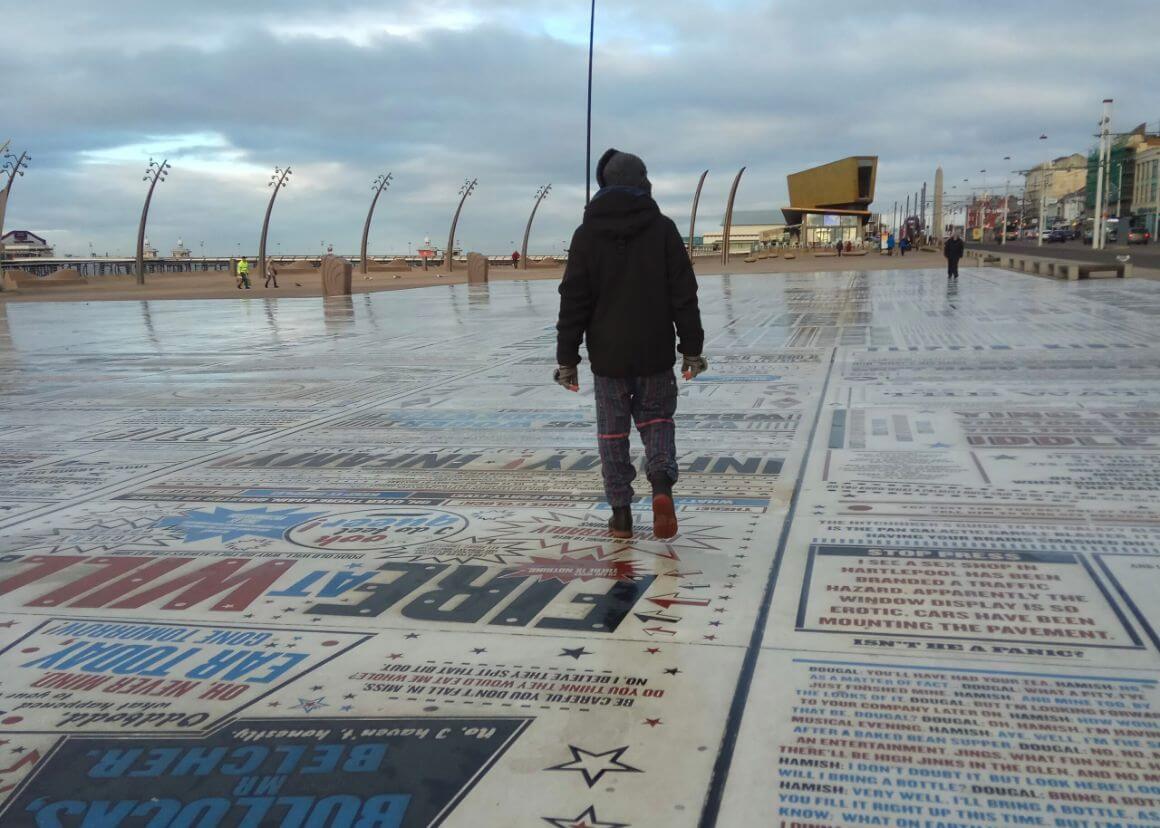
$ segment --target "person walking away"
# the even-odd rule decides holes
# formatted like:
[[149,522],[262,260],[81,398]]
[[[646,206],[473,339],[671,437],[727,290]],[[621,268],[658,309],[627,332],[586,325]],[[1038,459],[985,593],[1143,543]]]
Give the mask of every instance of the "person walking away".
[[632,482],[637,475],[630,452],[630,428],[634,421],[645,448],[647,478],[652,488],[653,534],[660,539],[675,537],[678,527],[672,491],[678,479],[674,420],[678,391],[673,369],[675,345],[683,356],[682,374],[689,381],[709,368],[702,352],[704,337],[698,305],[696,276],[678,228],[653,201],[645,163],[635,155],[608,149],[595,167],[599,189],[585,210],[582,223],[573,236],[560,291],[555,381],[570,391],[579,391],[580,344],[585,340],[594,380],[599,449],[605,493],[613,514],[608,523],[613,538],[633,537]]
[[243,256],[237,263],[237,285],[238,289],[250,289],[251,287],[248,276],[249,270],[249,264],[247,259]]
[[519,265],[520,257],[520,253],[517,251],[513,251],[511,257],[512,261],[513,269],[518,269]]
[[272,279],[274,288],[278,289],[277,276],[278,271],[276,263],[272,258],[267,261],[266,271],[265,288],[269,288]]
[[900,238],[898,248],[899,246],[900,256],[904,257],[906,252],[908,248],[908,238],[904,233]]
[[893,256],[895,245],[895,237],[893,231],[888,235],[887,242],[887,251],[889,256]]
[[835,245],[837,256],[841,257],[843,253],[843,242],[839,239]]
[[948,279],[957,279],[959,276],[958,267],[959,261],[964,254],[964,243],[956,231],[944,244],[944,255],[947,260],[948,266]]

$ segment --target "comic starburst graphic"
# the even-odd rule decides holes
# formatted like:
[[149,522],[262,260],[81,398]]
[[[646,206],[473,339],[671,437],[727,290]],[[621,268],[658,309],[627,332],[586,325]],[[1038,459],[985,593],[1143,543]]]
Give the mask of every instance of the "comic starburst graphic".
[[82,554],[132,550],[143,551],[169,547],[180,542],[180,535],[163,527],[159,523],[167,514],[153,507],[115,507],[87,521],[79,519],[43,532],[32,533],[16,539],[17,551],[41,554],[69,553]]

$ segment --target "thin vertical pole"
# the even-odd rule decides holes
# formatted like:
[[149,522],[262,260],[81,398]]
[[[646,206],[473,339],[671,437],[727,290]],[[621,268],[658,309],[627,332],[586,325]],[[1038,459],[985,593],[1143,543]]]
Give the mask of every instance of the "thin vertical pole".
[[591,1],[588,72],[587,95],[587,132],[586,155],[586,207],[591,199],[591,145],[592,123],[592,89],[594,38],[595,0]]
[[1122,218],[1122,196],[1123,162],[1122,158],[1118,168],[1118,181],[1116,195],[1116,212],[1117,218]]
[[1037,246],[1042,248],[1044,241],[1044,234],[1046,219],[1046,204],[1048,188],[1050,185],[1050,171],[1054,161],[1049,160],[1043,173],[1042,180],[1043,184],[1040,189],[1040,198],[1037,241]]
[[1104,178],[1105,154],[1111,114],[1112,99],[1104,99],[1101,126],[1100,140],[1098,153],[1096,191],[1093,209],[1093,250],[1104,248]]
[[746,168],[743,166],[737,174],[733,182],[729,195],[726,208],[724,223],[722,259],[722,264],[728,265],[729,261],[731,242],[731,236],[733,209],[734,202],[740,180]]
[[694,238],[696,218],[700,197],[703,185],[709,170],[705,170],[701,175],[696,189],[693,201],[690,222],[688,251],[691,262],[692,261],[694,252]]
[[1009,179],[1005,180],[1003,215],[1003,224],[999,244],[1005,246],[1007,233],[1009,209]]

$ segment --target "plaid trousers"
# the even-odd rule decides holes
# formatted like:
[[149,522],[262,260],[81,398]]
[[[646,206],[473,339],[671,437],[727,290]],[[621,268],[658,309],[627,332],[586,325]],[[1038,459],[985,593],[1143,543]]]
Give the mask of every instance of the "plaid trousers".
[[599,449],[606,497],[612,508],[630,506],[634,496],[632,484],[637,472],[631,457],[629,437],[633,421],[644,443],[647,475],[650,479],[660,476],[666,477],[674,484],[678,478],[676,456],[674,415],[677,403],[677,384],[672,370],[644,377],[616,378],[594,376]]

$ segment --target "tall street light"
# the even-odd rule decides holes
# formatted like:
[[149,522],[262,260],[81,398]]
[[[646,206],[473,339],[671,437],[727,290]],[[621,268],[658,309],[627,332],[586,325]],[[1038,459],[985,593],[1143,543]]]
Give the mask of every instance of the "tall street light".
[[289,165],[284,169],[276,167],[267,186],[272,188],[260,235],[259,256],[259,275],[265,275],[267,266],[266,261],[266,248],[268,232],[268,227],[273,208],[278,192],[287,186],[289,177],[293,174]]
[[521,256],[520,263],[522,269],[528,270],[528,250],[531,227],[538,208],[543,199],[547,197],[551,190],[552,184],[548,184],[540,187],[536,192],[534,205],[528,221],[526,227],[521,248]]
[[[18,156],[10,152],[3,152],[3,164],[0,168],[0,174],[6,174],[8,179],[4,189],[0,194],[0,237],[2,239],[5,211],[16,177],[23,177],[28,164],[33,159],[24,151]],[[3,265],[2,257],[0,260],[0,271],[2,271]],[[10,142],[5,142],[5,149],[7,148]],[[2,246],[0,246],[0,253],[2,253]]]
[[453,269],[453,266],[455,233],[462,208],[466,200],[473,192],[477,185],[477,179],[466,180],[458,191],[461,197],[451,223],[447,247],[445,253],[445,265],[450,273]]
[[[1005,247],[1008,227],[1009,201],[1009,176],[1005,176],[1004,200],[1002,226],[999,244]],[[1007,162],[1011,161],[1011,156],[1004,156],[1004,161]]]
[[1048,191],[1051,180],[1051,173],[1053,165],[1053,160],[1049,159],[1046,163],[1046,168],[1044,172],[1043,185],[1040,191],[1039,217],[1037,235],[1037,246],[1042,247],[1044,242],[1044,234],[1046,219],[1046,207]]
[[1105,170],[1110,168],[1110,128],[1113,99],[1103,99],[1103,110],[1100,122],[1100,137],[1098,154],[1096,192],[1095,194],[1092,250],[1104,249],[1105,245],[1106,221],[1104,203],[1107,195],[1106,190],[1110,188],[1105,184]]
[[158,183],[165,180],[172,166],[165,160],[159,163],[151,159],[142,180],[148,181],[149,185],[139,224],[136,252],[136,281],[138,285],[144,285],[145,281],[144,248],[145,244],[145,237],[148,213],[155,188]]
[[360,271],[364,275],[368,274],[368,259],[367,255],[368,239],[373,215],[380,196],[384,189],[388,187],[394,175],[390,172],[381,174],[372,182],[371,186],[375,191],[364,226],[361,245]]
[[986,176],[987,170],[982,168],[979,172],[982,176],[983,186],[983,198],[979,221],[979,237],[980,242],[984,242],[985,230],[985,225],[986,213],[989,206],[989,194],[987,190]]
[[694,254],[694,238],[696,218],[699,202],[704,182],[708,174],[709,170],[705,170],[701,175],[695,192],[691,210],[688,253],[691,262]]
[[591,0],[589,49],[588,64],[587,91],[586,170],[586,206],[590,203],[591,197],[591,145],[592,123],[592,90],[595,10],[596,0]]

